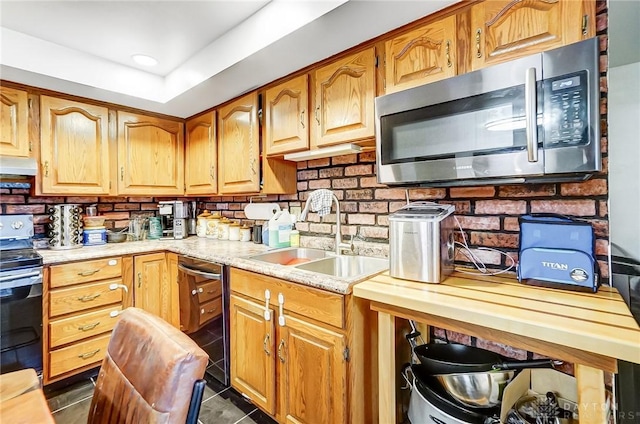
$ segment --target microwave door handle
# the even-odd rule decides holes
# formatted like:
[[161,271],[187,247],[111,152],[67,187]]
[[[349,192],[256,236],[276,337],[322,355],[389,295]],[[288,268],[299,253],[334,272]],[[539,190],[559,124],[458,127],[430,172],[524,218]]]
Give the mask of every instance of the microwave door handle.
[[525,86],[525,111],[526,133],[528,160],[530,162],[538,162],[537,110],[536,76],[536,67],[526,69]]

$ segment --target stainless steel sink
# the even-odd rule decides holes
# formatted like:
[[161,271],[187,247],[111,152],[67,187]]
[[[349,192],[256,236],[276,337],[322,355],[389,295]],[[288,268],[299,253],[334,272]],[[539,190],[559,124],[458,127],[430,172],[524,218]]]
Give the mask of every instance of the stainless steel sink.
[[334,256],[298,265],[296,268],[309,271],[320,273],[337,277],[348,278],[359,276],[365,276],[374,275],[389,268],[388,260],[379,258],[359,256]]
[[327,257],[331,253],[323,250],[307,248],[289,248],[250,256],[247,259],[255,260],[275,264],[294,266],[300,264]]
[[337,256],[332,252],[317,249],[307,248],[285,248],[264,253],[248,256],[247,255],[246,259],[292,267],[293,268],[341,278],[368,277],[376,274],[389,268],[389,263],[387,259],[361,256],[351,256],[343,255]]

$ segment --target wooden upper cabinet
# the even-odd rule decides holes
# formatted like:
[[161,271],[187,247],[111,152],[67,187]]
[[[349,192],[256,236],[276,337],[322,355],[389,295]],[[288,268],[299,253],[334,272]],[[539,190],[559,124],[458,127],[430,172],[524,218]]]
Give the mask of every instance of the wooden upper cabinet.
[[260,165],[259,158],[260,152],[259,141],[260,143],[258,120],[258,93],[254,91],[219,109],[218,114],[218,153],[219,157],[218,178],[218,190],[219,194],[232,193],[243,193],[260,192]]
[[41,137],[40,148],[40,173],[36,193],[43,194],[111,195],[110,180],[111,172],[110,168],[111,160],[109,141],[109,113],[107,108],[53,97],[41,96],[40,113],[41,117],[40,128]]
[[217,148],[216,133],[215,110],[190,120],[186,121],[185,160],[185,195],[200,195],[205,194],[209,195],[217,193]]
[[456,75],[456,16],[452,16],[431,23],[386,41],[385,46],[385,93],[391,93],[446,78]]
[[184,124],[181,122],[142,115],[118,111],[118,194],[145,195],[155,194],[164,196],[184,194]]
[[472,40],[471,45],[473,50],[471,53],[472,71],[481,68],[531,54],[555,48],[595,36],[595,2],[591,0],[529,0],[523,1],[493,0],[477,3],[471,7]]
[[313,72],[313,96],[312,103],[314,107],[311,129],[311,147],[320,147],[350,141],[374,137],[375,61],[375,51],[373,47],[334,62],[318,69]]
[[6,156],[29,157],[31,153],[28,129],[29,108],[28,107],[28,96],[26,91],[5,87],[0,87],[0,98],[1,102],[0,117],[0,155]]
[[267,155],[275,155],[308,149],[309,145],[308,84],[308,75],[304,74],[267,90],[265,94],[264,124],[265,134],[265,150]]

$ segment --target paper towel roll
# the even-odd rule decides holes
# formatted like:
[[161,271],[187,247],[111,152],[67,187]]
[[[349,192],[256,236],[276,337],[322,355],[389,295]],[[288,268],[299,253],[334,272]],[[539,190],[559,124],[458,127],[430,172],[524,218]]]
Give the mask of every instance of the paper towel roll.
[[244,211],[247,219],[258,220],[269,220],[277,212],[281,210],[280,206],[276,203],[250,203],[244,207]]

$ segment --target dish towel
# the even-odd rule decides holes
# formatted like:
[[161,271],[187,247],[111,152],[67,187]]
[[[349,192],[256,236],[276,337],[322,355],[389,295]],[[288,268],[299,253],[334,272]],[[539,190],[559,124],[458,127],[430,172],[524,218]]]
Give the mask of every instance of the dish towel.
[[311,193],[310,197],[311,199],[310,207],[313,212],[317,212],[319,217],[323,217],[329,214],[331,211],[333,196],[334,196],[332,191],[327,189],[320,189]]

